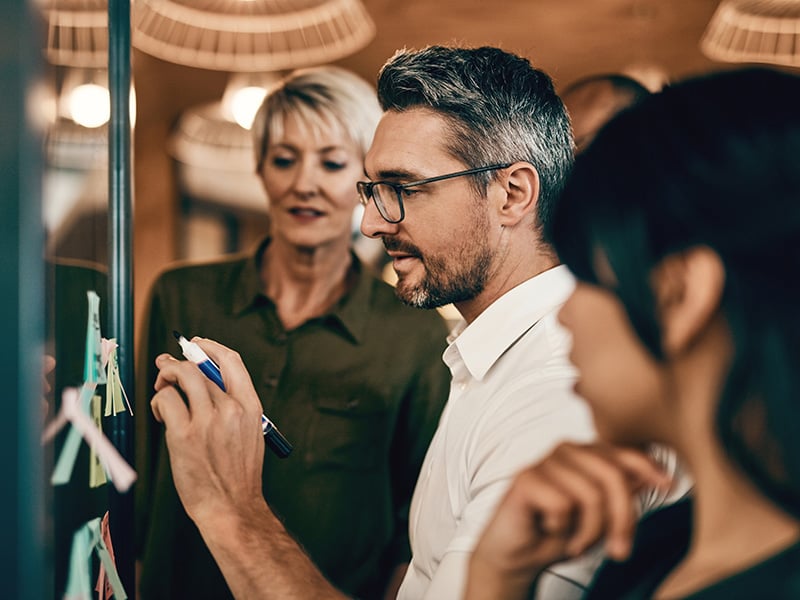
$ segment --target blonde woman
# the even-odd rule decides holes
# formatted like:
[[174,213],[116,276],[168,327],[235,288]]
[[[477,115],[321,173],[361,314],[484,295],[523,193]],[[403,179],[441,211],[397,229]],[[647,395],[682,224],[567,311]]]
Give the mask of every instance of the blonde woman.
[[[253,124],[257,169],[269,201],[270,234],[253,253],[204,264],[180,266],[163,274],[153,288],[144,346],[142,390],[149,398],[156,375],[154,358],[164,352],[178,355],[172,331],[212,338],[238,351],[247,366],[265,411],[295,448],[286,460],[267,452],[264,458],[263,493],[270,506],[327,577],[343,591],[364,598],[381,597],[393,575],[409,559],[406,513],[418,471],[447,395],[450,376],[441,359],[447,330],[437,314],[403,306],[389,286],[374,277],[352,251],[351,223],[357,202],[356,183],[363,175],[363,160],[381,113],[374,89],[360,78],[342,68],[322,67],[296,72],[268,94]],[[172,482],[161,426],[142,408],[148,422],[140,427],[143,481],[140,497],[142,571],[141,590],[146,598],[223,598],[231,596],[217,566],[182,508]]]

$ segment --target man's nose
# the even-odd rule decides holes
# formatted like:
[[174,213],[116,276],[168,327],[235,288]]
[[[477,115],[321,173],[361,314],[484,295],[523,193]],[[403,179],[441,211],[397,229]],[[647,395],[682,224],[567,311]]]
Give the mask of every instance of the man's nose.
[[380,214],[375,204],[374,199],[370,199],[364,207],[361,223],[361,231],[363,235],[372,238],[376,238],[388,235],[395,235],[399,228],[399,224],[393,224],[386,221]]

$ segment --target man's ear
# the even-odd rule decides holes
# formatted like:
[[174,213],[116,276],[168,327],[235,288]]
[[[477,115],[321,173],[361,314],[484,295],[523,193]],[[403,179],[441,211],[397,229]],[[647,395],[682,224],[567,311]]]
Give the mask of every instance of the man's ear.
[[504,195],[500,202],[500,224],[509,227],[516,225],[530,215],[535,213],[537,202],[539,197],[540,183],[538,172],[530,163],[519,161],[506,168],[506,176],[502,179]]
[[725,280],[725,269],[719,255],[707,246],[697,246],[682,252],[668,256],[657,267],[654,276],[654,287],[662,329],[662,342],[664,351],[667,356],[678,354],[690,346],[704,330],[718,310],[723,292]]

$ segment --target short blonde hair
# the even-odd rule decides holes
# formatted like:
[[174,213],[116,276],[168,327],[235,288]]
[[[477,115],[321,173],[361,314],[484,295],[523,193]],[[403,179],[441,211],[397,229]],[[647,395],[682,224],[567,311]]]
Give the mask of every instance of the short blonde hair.
[[321,66],[296,71],[289,75],[275,88],[267,94],[254,119],[251,129],[255,154],[257,173],[261,169],[270,140],[281,138],[285,120],[290,115],[297,117],[299,125],[312,135],[318,135],[323,129],[332,128],[346,135],[360,150],[363,158],[371,144],[375,130],[382,113],[374,88],[355,73],[336,66]]

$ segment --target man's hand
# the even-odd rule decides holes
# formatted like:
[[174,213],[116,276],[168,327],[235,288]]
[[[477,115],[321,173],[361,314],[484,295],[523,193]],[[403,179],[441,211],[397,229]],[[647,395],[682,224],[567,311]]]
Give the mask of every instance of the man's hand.
[[164,423],[174,483],[187,513],[197,522],[203,522],[217,515],[225,515],[263,507],[262,476],[264,445],[261,423],[262,406],[239,354],[215,342],[196,338],[195,342],[220,366],[228,393],[224,392],[204,376],[194,363],[179,361],[164,353],[155,360],[160,370],[155,386],[157,392],[151,404],[156,419]]
[[485,530],[471,557],[466,597],[471,600],[487,598],[524,598],[536,577],[549,565],[578,555],[602,539],[608,555],[617,560],[624,560],[629,554],[637,517],[634,496],[644,486],[669,486],[669,480],[648,456],[637,450],[599,444],[581,445],[567,443],[561,445],[542,462],[519,473]]
[[262,492],[262,470],[264,455],[264,442],[261,424],[262,407],[243,362],[236,352],[209,340],[194,338],[195,342],[220,366],[227,394],[204,376],[194,363],[176,360],[165,353],[155,360],[160,370],[155,386],[157,392],[151,403],[155,417],[166,425],[165,433],[174,483],[186,511],[195,523],[220,568],[233,595],[239,600],[289,600],[313,598],[324,600],[344,600],[344,596],[328,583],[268,507]]

